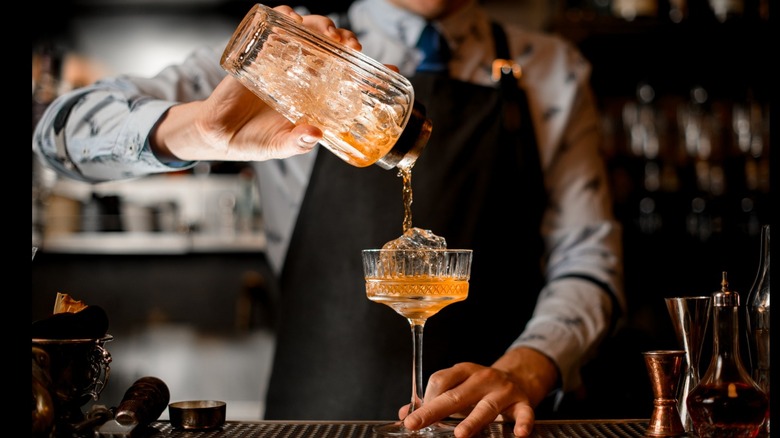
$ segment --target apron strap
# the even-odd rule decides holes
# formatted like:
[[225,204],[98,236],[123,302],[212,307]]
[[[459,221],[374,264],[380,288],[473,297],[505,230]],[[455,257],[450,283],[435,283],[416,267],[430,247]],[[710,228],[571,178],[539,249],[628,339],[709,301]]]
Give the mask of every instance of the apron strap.
[[[537,169],[541,169],[541,164],[538,152],[538,147],[527,95],[518,82],[522,76],[522,68],[512,60],[505,31],[499,23],[492,21],[491,26],[496,54],[496,58],[493,63],[493,79],[499,82],[504,103],[504,126],[508,131],[517,133],[523,146],[538,163]],[[541,173],[537,177],[542,178]]]
[[[492,65],[492,78],[500,84],[505,104],[504,117],[504,124],[507,130],[514,133],[520,130],[529,131],[521,133],[521,138],[524,142],[529,141],[533,143],[524,143],[536,146],[536,138],[530,118],[530,112],[527,102],[527,97],[518,82],[523,73],[520,66],[512,60],[509,49],[506,34],[501,25],[493,20],[491,24],[496,54],[496,58]],[[523,118],[528,118],[530,123],[523,123]]]
[[504,91],[512,92],[519,87],[518,82],[522,74],[521,67],[512,60],[508,45],[507,37],[505,32],[500,24],[494,21],[491,26],[496,54],[496,58],[493,62],[492,67],[492,76],[493,80],[499,82]]

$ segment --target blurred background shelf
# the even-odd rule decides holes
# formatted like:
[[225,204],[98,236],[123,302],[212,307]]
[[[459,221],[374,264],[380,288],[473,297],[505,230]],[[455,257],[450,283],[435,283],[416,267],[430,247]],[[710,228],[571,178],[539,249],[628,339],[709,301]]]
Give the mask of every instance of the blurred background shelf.
[[219,235],[184,234],[144,232],[80,232],[63,235],[45,237],[41,246],[45,251],[53,253],[92,254],[179,254],[205,252],[209,253],[230,252],[262,252],[265,247],[265,236],[259,233],[249,234]]

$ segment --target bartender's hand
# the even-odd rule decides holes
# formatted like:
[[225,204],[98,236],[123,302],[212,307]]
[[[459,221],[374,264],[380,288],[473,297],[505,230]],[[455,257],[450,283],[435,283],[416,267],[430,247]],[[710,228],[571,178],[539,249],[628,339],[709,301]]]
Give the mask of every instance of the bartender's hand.
[[[164,161],[224,160],[229,161],[258,161],[292,156],[310,151],[322,136],[321,129],[307,124],[294,125],[266,104],[234,78],[229,75],[218,85],[207,99],[173,106],[161,119],[150,137],[150,143],[156,155]],[[287,15],[311,29],[357,50],[363,49],[353,32],[345,29],[337,28],[330,18],[319,15],[298,15],[290,6],[278,6],[274,9]]]
[[534,409],[555,386],[558,379],[558,369],[548,357],[530,348],[519,347],[508,351],[490,367],[469,363],[460,363],[450,368],[435,372],[429,379],[422,406],[407,416],[408,405],[399,410],[399,415],[407,428],[416,430],[451,416],[465,416],[453,432],[457,438],[471,437],[494,421],[515,420],[513,432],[516,437],[530,436],[534,421]]

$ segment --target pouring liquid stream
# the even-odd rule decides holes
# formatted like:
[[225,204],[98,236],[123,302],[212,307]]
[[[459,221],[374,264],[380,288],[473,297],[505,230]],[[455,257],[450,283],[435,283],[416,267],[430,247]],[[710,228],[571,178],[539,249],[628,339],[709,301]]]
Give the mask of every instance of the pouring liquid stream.
[[402,178],[403,185],[402,192],[404,211],[404,216],[402,226],[403,233],[405,233],[412,228],[412,214],[411,207],[413,200],[413,195],[411,183],[412,179],[412,166],[400,167],[398,175]]

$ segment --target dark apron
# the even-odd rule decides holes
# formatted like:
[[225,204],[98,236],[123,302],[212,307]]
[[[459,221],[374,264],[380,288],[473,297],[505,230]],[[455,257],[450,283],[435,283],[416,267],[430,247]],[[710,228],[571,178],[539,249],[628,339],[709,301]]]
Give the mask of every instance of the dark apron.
[[[424,338],[424,382],[434,371],[466,361],[490,366],[521,333],[532,312],[544,281],[540,266],[543,247],[539,229],[546,200],[538,152],[525,96],[513,77],[504,78],[500,90],[433,75],[419,74],[412,78],[417,100],[424,104],[434,125],[430,141],[413,168],[413,227],[428,229],[445,238],[449,248],[472,248],[474,252],[468,300],[448,306],[427,321]],[[266,402],[266,420],[396,420],[399,407],[411,400],[412,338],[408,321],[386,306],[367,300],[361,262],[361,249],[378,248],[403,233],[402,181],[395,170],[384,170],[376,166],[356,169],[323,149],[319,151],[289,249],[281,280],[281,305],[274,361]],[[495,25],[498,57],[510,59],[501,28]]]

